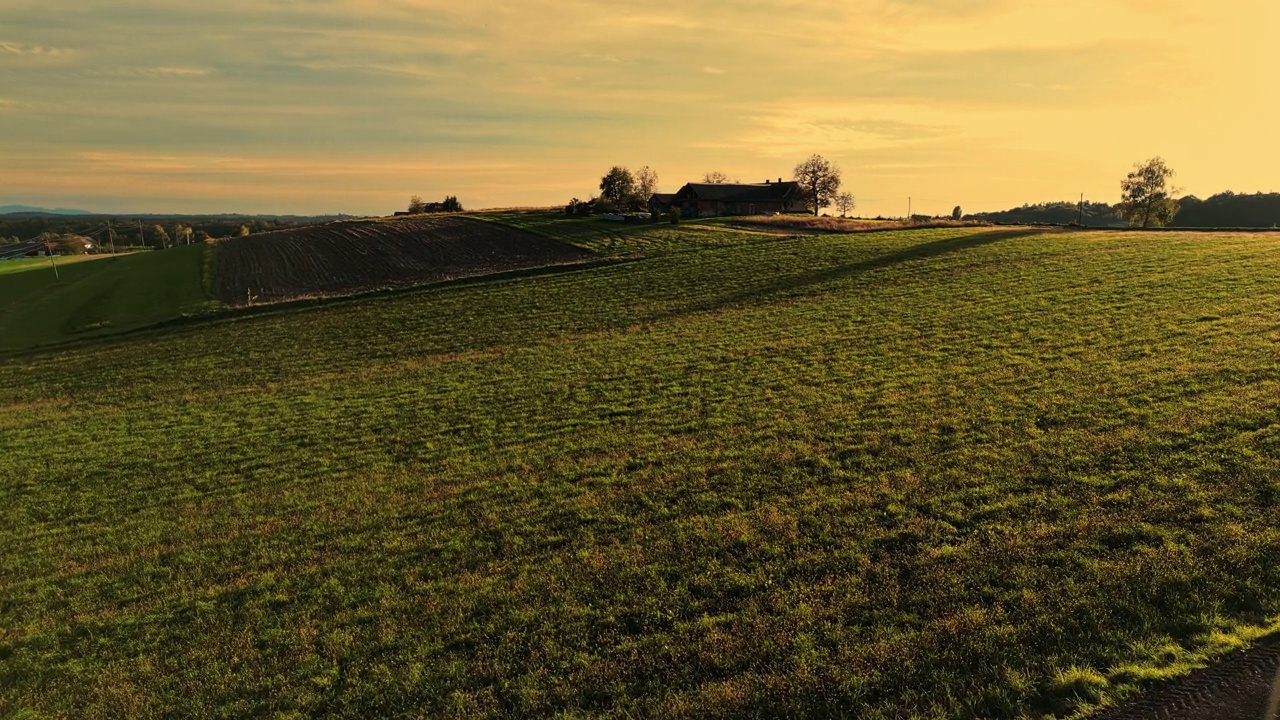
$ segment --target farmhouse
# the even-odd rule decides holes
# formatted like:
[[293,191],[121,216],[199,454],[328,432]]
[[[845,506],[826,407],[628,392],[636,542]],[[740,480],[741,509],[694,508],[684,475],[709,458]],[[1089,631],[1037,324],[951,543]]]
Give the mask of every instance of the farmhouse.
[[780,179],[776,182],[769,181],[759,184],[717,184],[691,183],[684,186],[676,195],[673,201],[674,206],[679,207],[685,216],[707,217],[725,215],[746,215],[803,212],[807,210],[800,184],[795,182],[785,182]]

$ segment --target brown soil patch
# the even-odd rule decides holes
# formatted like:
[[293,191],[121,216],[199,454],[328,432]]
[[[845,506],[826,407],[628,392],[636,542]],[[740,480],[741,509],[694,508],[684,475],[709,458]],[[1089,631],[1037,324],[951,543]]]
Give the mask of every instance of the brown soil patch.
[[1234,653],[1213,666],[1195,671],[1186,677],[1146,692],[1124,705],[1091,716],[1090,720],[1147,720],[1153,718],[1168,720],[1263,720],[1268,707],[1272,683],[1280,666],[1280,636],[1273,636],[1262,640],[1249,649]]
[[388,288],[544,266],[580,262],[594,257],[591,253],[533,233],[458,216],[408,218],[395,221],[345,222],[218,241],[214,292],[221,302],[239,305],[269,302]]

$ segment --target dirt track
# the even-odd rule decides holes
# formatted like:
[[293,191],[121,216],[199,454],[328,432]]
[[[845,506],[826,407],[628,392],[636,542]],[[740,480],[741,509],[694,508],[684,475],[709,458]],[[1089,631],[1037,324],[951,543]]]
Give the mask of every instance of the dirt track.
[[455,216],[407,218],[388,222],[347,222],[222,240],[217,243],[214,290],[219,300],[233,305],[284,300],[303,297],[332,295],[582,261],[593,257],[591,253],[547,238],[512,228]]
[[1187,677],[1144,693],[1125,705],[1091,716],[1090,720],[1263,720],[1268,704],[1272,682],[1280,665],[1280,636],[1272,636],[1261,641],[1250,649],[1233,654],[1213,666],[1196,671]]

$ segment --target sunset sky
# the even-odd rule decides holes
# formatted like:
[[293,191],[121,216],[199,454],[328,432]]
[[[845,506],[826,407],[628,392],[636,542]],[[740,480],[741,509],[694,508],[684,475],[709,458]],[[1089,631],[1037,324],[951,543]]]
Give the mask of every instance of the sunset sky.
[[980,211],[1064,198],[1116,202],[1120,178],[1138,161],[1160,154],[1179,172],[1177,183],[1191,194],[1280,190],[1280,142],[1276,141],[1279,7],[1269,0],[688,0],[524,0],[457,2],[426,0],[0,0],[0,202],[118,212],[229,212],[385,214],[404,207],[412,193],[434,200],[455,193],[469,207],[559,204],[591,195],[609,165],[653,166],[668,192],[712,169],[749,183],[791,176],[794,165],[816,151],[839,163],[863,215],[903,215],[909,195],[920,212]]

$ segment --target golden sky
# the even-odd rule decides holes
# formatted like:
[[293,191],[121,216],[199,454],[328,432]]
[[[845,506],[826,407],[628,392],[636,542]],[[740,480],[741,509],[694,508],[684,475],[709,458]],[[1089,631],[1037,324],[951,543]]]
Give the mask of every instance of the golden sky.
[[590,196],[609,165],[653,166],[667,192],[714,169],[746,182],[790,176],[793,166],[815,151],[839,163],[864,215],[901,215],[910,195],[918,212],[982,211],[1079,196],[1114,203],[1121,178],[1135,162],[1162,154],[1187,193],[1280,191],[1280,143],[1274,140],[1280,4],[1262,0],[643,0],[476,0],[470,3],[403,0],[0,0],[0,203],[70,206],[102,211],[327,213],[380,214],[403,208],[412,193],[433,199],[456,193],[467,207],[558,204]]

